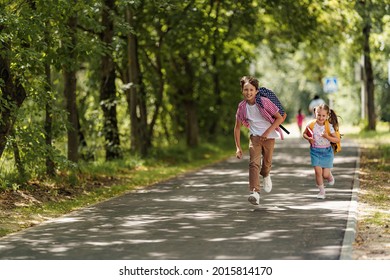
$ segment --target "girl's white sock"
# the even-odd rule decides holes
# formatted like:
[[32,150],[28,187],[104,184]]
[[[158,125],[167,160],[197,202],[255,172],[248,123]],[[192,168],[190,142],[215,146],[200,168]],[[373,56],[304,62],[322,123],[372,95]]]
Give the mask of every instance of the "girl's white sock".
[[323,184],[321,185],[317,185],[317,186],[319,189],[321,194],[325,193],[325,188]]

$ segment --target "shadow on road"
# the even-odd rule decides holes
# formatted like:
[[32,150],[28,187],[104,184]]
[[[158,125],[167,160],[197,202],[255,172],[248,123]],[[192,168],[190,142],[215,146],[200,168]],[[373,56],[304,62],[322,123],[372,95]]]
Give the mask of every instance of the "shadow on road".
[[193,173],[183,175],[171,180],[136,191],[70,214],[16,234],[0,239],[0,259],[7,259],[151,259],[199,259],[339,259],[347,221],[357,157],[357,148],[353,143],[344,142],[342,153],[336,155],[334,173],[337,183],[332,187],[327,187],[327,197],[324,201],[315,199],[317,193],[314,180],[314,172],[310,166],[307,142],[299,139],[289,139],[277,142],[272,173],[273,189],[270,194],[262,193],[261,204],[258,208],[247,203],[248,187],[248,157],[241,160],[233,158]]

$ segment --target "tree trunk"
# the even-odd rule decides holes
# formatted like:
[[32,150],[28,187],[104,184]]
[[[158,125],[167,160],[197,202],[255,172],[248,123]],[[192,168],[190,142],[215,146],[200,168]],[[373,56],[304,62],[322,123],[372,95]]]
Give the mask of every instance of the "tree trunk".
[[[52,120],[53,122],[52,113],[52,101],[49,96],[47,101],[46,100],[45,117],[45,123],[44,127],[45,131],[45,142],[49,152],[46,156],[46,174],[49,176],[54,176],[55,174],[55,164],[51,157],[52,143]],[[46,85],[45,87],[48,94],[51,90],[51,76],[50,65],[47,61],[45,65]]]
[[[142,76],[139,63],[138,52],[138,42],[137,37],[134,33],[129,33],[127,39],[127,50],[128,62],[127,66],[128,80],[130,87],[127,91],[127,100],[129,108],[131,125],[131,149],[138,152],[143,156],[147,155],[148,150],[150,146],[150,141],[147,141],[147,123],[146,94],[142,85]],[[126,20],[130,26],[134,26],[133,13],[129,6],[126,12]],[[138,110],[139,116],[137,113]]]
[[213,137],[213,136],[217,134],[217,130],[220,117],[219,113],[223,103],[221,95],[220,82],[219,72],[217,67],[217,55],[215,52],[212,56],[212,65],[213,71],[214,71],[212,75],[213,81],[213,85],[215,98],[214,113],[212,118],[211,121],[209,129],[209,136]]
[[218,125],[220,118],[220,109],[222,106],[223,101],[221,96],[220,79],[220,75],[218,69],[218,54],[220,49],[219,42],[218,44],[220,34],[219,33],[218,23],[220,12],[221,1],[210,1],[211,7],[210,12],[212,11],[212,7],[216,4],[215,10],[214,27],[215,29],[212,36],[212,42],[214,47],[213,52],[211,56],[212,60],[211,62],[212,66],[212,76],[215,99],[214,111],[211,120],[209,128],[209,136],[213,137],[213,136],[217,134]]
[[68,115],[68,119],[69,127],[67,132],[68,138],[68,160],[74,162],[78,162],[79,155],[78,154],[78,148],[79,144],[78,137],[78,128],[77,112],[76,97],[76,82],[77,84],[76,75],[76,71],[72,70],[64,70],[64,95],[66,99],[66,108]]
[[78,162],[79,157],[78,152],[79,143],[78,138],[78,119],[76,99],[76,85],[77,83],[75,65],[77,59],[75,55],[75,49],[77,42],[76,34],[77,20],[77,16],[75,15],[69,18],[68,22],[68,26],[70,30],[71,42],[71,47],[67,51],[69,57],[71,61],[71,64],[64,67],[64,94],[66,102],[66,108],[68,115],[68,122],[70,127],[67,132],[68,136],[68,160],[74,162]]
[[173,112],[174,124],[176,128],[177,137],[181,137],[181,130],[184,126],[185,137],[187,146],[192,147],[198,146],[199,142],[199,127],[197,113],[197,101],[194,95],[194,85],[195,73],[187,53],[182,53],[171,57],[171,61],[173,73],[184,73],[178,77],[174,77],[171,84],[176,88],[176,92],[170,96],[173,104],[177,109]]
[[363,29],[363,42],[364,59],[365,79],[365,84],[367,92],[367,105],[368,121],[368,125],[367,130],[376,130],[376,119],[375,106],[374,83],[374,76],[372,67],[369,41],[371,28],[370,23],[366,23]]
[[15,165],[18,171],[19,177],[24,178],[26,174],[26,172],[20,155],[20,151],[18,146],[15,133],[14,128],[12,128],[10,134],[10,135],[12,138],[12,140],[11,140],[14,156]]
[[78,118],[79,136],[79,145],[80,149],[79,154],[82,159],[86,161],[91,161],[95,160],[94,154],[88,149],[88,144],[85,136],[83,132],[82,127],[80,123],[80,117],[78,114]]
[[[55,176],[55,164],[51,156],[52,146],[52,140],[53,136],[52,129],[53,124],[52,111],[52,100],[51,93],[52,89],[51,76],[51,69],[50,62],[48,59],[45,63],[45,73],[46,83],[45,87],[47,98],[45,108],[45,121],[44,125],[45,135],[45,143],[47,147],[46,162],[46,176]],[[50,41],[50,26],[49,22],[45,22],[45,41],[49,49],[51,48]]]
[[[3,153],[7,143],[7,137],[10,132],[17,115],[17,110],[20,108],[26,97],[26,91],[17,78],[15,78],[10,69],[10,62],[7,58],[7,53],[10,49],[10,45],[0,39],[0,78],[2,81],[0,84],[1,95],[0,112],[0,158]],[[4,31],[4,26],[0,25],[0,32]]]
[[112,56],[112,46],[114,29],[114,25],[112,17],[109,13],[114,12],[115,6],[115,0],[105,0],[103,5],[102,20],[102,25],[104,26],[104,30],[101,34],[101,38],[107,50],[102,58],[101,67],[101,79],[100,96],[101,106],[104,117],[103,132],[105,139],[106,160],[111,160],[121,158],[120,142],[118,125],[117,121],[116,104],[116,91],[115,78],[116,80],[115,65]]
[[195,77],[193,68],[190,60],[188,56],[182,54],[181,57],[183,64],[184,68],[188,78],[187,83],[184,88],[184,91],[181,93],[184,98],[184,106],[186,110],[186,133],[187,145],[190,147],[197,147],[199,143],[199,127],[197,115],[197,104],[196,100],[194,96],[194,81]]
[[[148,147],[151,147],[152,140],[153,134],[153,130],[160,112],[160,108],[162,107],[163,103],[164,81],[164,76],[162,68],[161,55],[161,53],[159,49],[158,49],[155,54],[156,60],[156,66],[155,64],[156,71],[158,78],[159,83],[157,88],[156,97],[153,115],[152,116],[151,121],[148,127],[148,131],[145,142],[147,142]],[[161,49],[162,42],[160,41],[159,45]]]
[[197,113],[197,109],[194,101],[187,101],[186,103],[185,101],[186,117],[186,138],[187,146],[192,147],[197,147],[199,143],[199,131]]

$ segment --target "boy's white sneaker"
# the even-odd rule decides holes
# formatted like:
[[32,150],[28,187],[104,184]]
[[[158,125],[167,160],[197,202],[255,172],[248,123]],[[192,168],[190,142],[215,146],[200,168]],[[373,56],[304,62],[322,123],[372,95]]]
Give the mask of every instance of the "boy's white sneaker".
[[249,195],[248,200],[249,202],[254,205],[259,205],[260,203],[260,194],[258,192],[254,191]]
[[268,193],[271,192],[272,188],[272,184],[271,177],[269,174],[267,177],[263,177],[264,183],[264,191]]

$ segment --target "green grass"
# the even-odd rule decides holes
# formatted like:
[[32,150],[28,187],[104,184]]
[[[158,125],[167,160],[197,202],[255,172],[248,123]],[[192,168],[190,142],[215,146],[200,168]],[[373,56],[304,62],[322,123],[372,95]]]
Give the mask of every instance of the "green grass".
[[390,219],[390,214],[379,212],[375,212],[374,214],[369,217],[365,219],[365,224],[372,224],[378,226],[387,226]]
[[0,228],[0,237],[7,235],[13,232],[13,231],[8,229]]
[[357,140],[361,148],[360,171],[362,172],[361,177],[359,196],[359,201],[362,202],[368,210],[362,209],[368,213],[361,215],[361,219],[362,224],[369,227],[374,226],[382,227],[388,225],[390,218],[389,209],[390,211],[390,192],[388,171],[390,171],[390,132],[388,123],[378,123],[377,127],[377,131],[358,131],[348,134],[348,137]]
[[346,133],[346,135],[350,138],[356,139],[361,145],[367,147],[371,147],[374,145],[390,145],[390,128],[388,123],[379,122],[376,127],[376,131],[368,131],[360,129],[357,127],[351,127],[345,126],[343,128]]
[[387,193],[383,192],[378,193],[376,192],[374,193],[370,193],[366,195],[366,200],[373,204],[379,205],[383,205],[381,204],[388,202],[389,198]]

